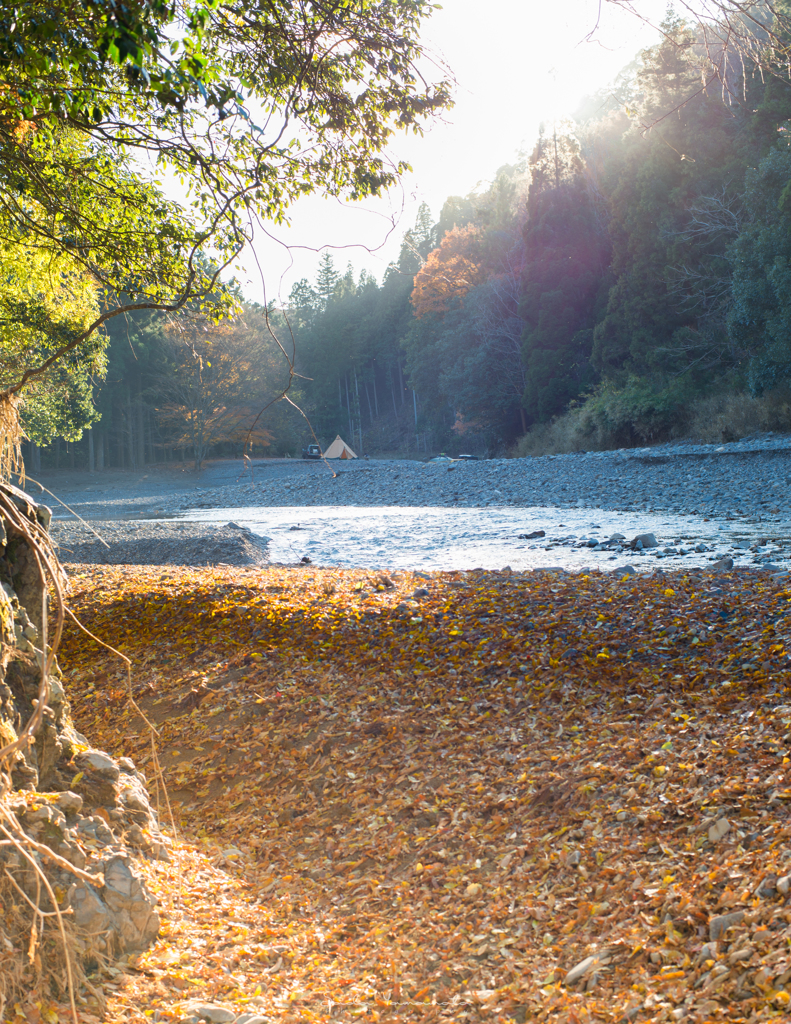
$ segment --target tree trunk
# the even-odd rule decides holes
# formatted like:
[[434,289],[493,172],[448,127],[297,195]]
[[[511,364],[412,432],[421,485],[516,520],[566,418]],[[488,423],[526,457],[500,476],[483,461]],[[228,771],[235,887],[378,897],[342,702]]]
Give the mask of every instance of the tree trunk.
[[146,445],[145,430],[144,406],[142,400],[138,399],[135,404],[136,408],[137,446],[137,469],[143,469],[146,464],[145,449]]
[[88,441],[88,470],[90,474],[94,474],[95,470],[94,438],[93,428],[91,427],[87,429]]
[[[361,412],[359,394],[359,387],[357,374],[354,368],[355,394],[355,408],[357,420],[359,441],[359,455],[362,455],[363,443],[362,433]],[[352,440],[354,443],[354,436]]]
[[375,373],[372,382],[374,398],[374,405],[376,412],[376,417],[378,420],[379,416],[378,401],[376,385],[376,376]]
[[352,424],[352,417],[349,393],[348,378],[348,373],[344,377],[346,393],[347,409],[349,432],[353,439],[354,435]]
[[105,442],[106,431],[103,429],[98,431],[97,432],[97,440],[98,442],[96,452],[96,468],[98,472],[103,472],[104,468]]
[[126,430],[128,447],[129,469],[133,471],[136,469],[135,435],[134,426],[134,414],[131,399],[129,399],[125,410],[126,420]]

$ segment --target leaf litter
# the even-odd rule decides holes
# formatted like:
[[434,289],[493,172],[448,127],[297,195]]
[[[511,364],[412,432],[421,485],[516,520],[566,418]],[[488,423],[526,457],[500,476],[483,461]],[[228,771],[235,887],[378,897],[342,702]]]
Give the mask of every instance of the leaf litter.
[[[280,1021],[717,1021],[788,1020],[791,1015],[791,677],[789,673],[791,590],[761,574],[675,574],[617,578],[546,572],[373,573],[355,570],[111,567],[72,567],[70,603],[90,631],[109,640],[135,663],[136,700],[159,729],[160,756],[180,832],[170,864],[150,863],[147,879],[161,900],[164,923],[161,940],[112,981],[104,1020],[180,1020],[196,998]],[[127,699],[122,667],[106,652],[70,628],[61,650],[76,724],[98,746],[147,766],[150,737]]]

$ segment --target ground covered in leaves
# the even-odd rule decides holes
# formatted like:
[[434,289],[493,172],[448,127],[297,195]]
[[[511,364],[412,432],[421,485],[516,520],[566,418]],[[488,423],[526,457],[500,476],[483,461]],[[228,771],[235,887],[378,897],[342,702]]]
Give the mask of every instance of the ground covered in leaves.
[[[180,835],[170,864],[150,864],[150,881],[162,901],[165,923],[159,944],[110,981],[106,1020],[179,1020],[189,999],[210,1000],[285,1022],[337,1021],[752,1021],[791,1018],[791,816],[790,591],[759,574],[615,577],[483,572],[422,574],[305,569],[74,568],[71,604],[87,627],[133,659],[135,697],[159,728],[158,748]],[[124,667],[71,627],[60,655],[78,726],[98,748],[134,758],[156,790],[147,731],[127,699]]]

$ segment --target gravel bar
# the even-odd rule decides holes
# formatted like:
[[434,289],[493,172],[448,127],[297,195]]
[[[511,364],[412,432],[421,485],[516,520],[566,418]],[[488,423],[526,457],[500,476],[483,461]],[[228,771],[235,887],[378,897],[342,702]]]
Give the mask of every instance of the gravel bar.
[[[433,506],[462,507],[511,506],[583,507],[628,511],[654,510],[687,514],[758,517],[791,515],[791,435],[765,434],[724,445],[677,443],[644,448],[512,459],[428,463],[404,460],[362,460],[326,463],[297,460],[257,460],[247,467],[232,459],[207,464],[203,472],[174,474],[153,469],[144,474],[111,474],[82,475],[83,486],[73,486],[78,477],[63,474],[47,485],[84,518],[169,517],[201,509],[259,506]],[[30,494],[42,500],[40,489],[31,483]],[[67,513],[53,504],[56,518]]]
[[268,540],[232,523],[219,527],[197,523],[184,524],[174,522],[152,523],[117,522],[94,522],[87,526],[75,521],[63,522],[53,521],[51,533],[59,549],[59,556],[64,563],[117,565],[254,566],[268,564],[267,550]]

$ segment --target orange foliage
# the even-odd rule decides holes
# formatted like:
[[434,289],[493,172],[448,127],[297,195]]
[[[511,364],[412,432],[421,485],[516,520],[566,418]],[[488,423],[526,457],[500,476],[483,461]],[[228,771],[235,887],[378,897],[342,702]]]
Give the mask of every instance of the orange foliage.
[[[190,1001],[212,1002],[288,1024],[409,1024],[614,1023],[635,1018],[648,1024],[680,1019],[728,1023],[789,1020],[788,947],[791,910],[785,898],[791,830],[787,613],[791,592],[767,574],[567,574],[551,572],[378,573],[337,569],[72,566],[70,602],[86,626],[134,659],[136,700],[157,727],[161,764],[183,840],[173,844],[170,863],[150,862],[145,878],[162,903],[163,931],[156,945],[108,979],[103,1024],[182,1021]],[[61,651],[76,726],[103,749],[153,769],[150,736],[127,697],[118,660],[70,626]],[[87,1001],[80,1022],[100,1024]]]
[[445,235],[439,247],[430,253],[425,263],[416,276],[411,301],[417,318],[432,312],[441,314],[447,311],[451,300],[463,297],[484,278],[480,255],[480,234],[473,225],[462,228],[454,228]]

